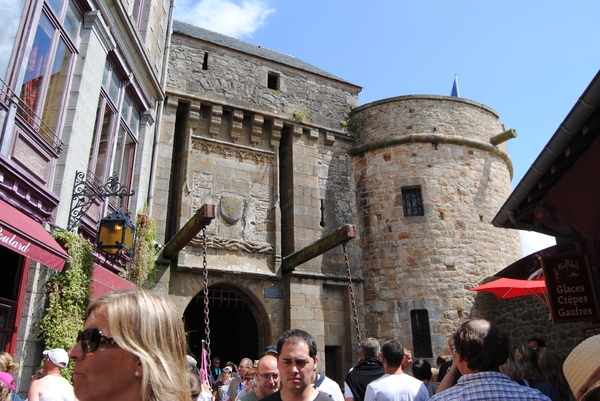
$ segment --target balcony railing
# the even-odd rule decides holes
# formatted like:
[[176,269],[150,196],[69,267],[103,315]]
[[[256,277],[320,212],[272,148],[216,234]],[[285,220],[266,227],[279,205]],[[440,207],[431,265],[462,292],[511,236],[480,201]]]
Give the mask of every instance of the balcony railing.
[[41,139],[47,144],[51,146],[56,153],[60,153],[62,149],[63,143],[51,128],[28,106],[26,102],[17,95],[9,85],[0,78],[0,96],[1,102],[5,104],[10,109],[11,105],[16,106],[16,114],[15,118],[22,121],[29,129],[28,131],[31,131],[40,137],[35,139]]

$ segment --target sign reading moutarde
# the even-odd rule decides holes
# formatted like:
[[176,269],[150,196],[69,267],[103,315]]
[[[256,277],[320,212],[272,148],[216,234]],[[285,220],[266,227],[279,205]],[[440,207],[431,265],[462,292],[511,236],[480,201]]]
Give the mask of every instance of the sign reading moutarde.
[[598,305],[595,289],[586,255],[580,254],[571,254],[542,258],[542,268],[547,289],[549,305],[553,323],[563,323],[579,321],[592,321],[600,318],[600,309]]

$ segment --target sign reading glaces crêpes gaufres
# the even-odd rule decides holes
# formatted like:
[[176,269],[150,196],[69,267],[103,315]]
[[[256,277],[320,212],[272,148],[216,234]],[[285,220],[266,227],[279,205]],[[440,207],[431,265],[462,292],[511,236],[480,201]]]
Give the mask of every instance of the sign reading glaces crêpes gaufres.
[[548,296],[548,301],[553,323],[563,323],[581,321],[592,321],[600,318],[600,309],[598,305],[596,291],[586,254],[569,254],[542,258],[542,265]]

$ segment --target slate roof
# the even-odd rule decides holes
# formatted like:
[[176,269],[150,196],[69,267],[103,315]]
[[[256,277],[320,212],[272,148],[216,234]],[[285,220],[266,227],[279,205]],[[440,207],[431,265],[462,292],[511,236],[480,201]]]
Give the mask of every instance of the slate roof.
[[180,21],[175,20],[173,24],[173,32],[188,36],[235,50],[295,68],[345,83],[356,87],[360,87],[303,61],[295,57],[288,55],[266,48],[259,46],[222,34],[202,28]]

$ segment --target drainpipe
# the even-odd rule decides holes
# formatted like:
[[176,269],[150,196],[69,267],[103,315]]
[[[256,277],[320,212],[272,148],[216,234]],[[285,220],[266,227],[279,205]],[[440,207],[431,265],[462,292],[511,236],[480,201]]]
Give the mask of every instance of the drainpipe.
[[512,212],[507,212],[509,219],[514,226],[520,230],[524,230],[531,231],[550,236],[567,241],[573,243],[576,247],[580,249],[584,249],[583,243],[579,240],[570,235],[557,232],[552,230],[539,227],[517,220],[514,211],[510,211]]
[[[155,178],[157,166],[158,150],[161,129],[162,117],[166,96],[165,94],[163,100],[159,102],[157,109],[157,113],[153,146],[152,151],[152,158],[150,172],[150,177],[148,187],[148,195],[147,199],[148,209],[148,214],[152,216],[152,211],[154,196],[155,182]],[[175,0],[171,0],[169,11],[167,31],[163,59],[161,82],[161,88],[165,93],[166,91],[167,72],[168,68],[170,47],[175,6]]]

